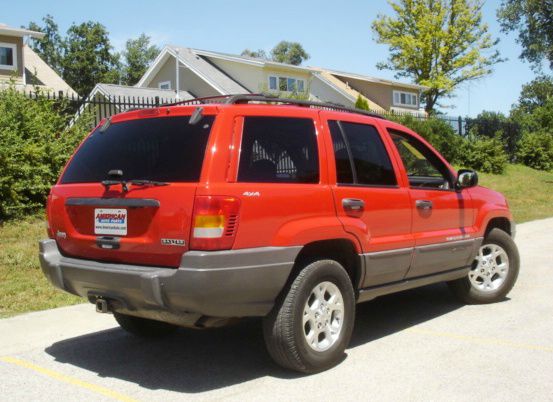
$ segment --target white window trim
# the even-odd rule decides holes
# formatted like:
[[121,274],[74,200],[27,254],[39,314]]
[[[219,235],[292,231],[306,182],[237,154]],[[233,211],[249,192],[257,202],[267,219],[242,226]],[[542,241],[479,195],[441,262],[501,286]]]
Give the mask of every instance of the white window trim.
[[[397,106],[417,108],[419,107],[419,95],[418,93],[403,91],[394,90],[392,96],[392,105]],[[416,97],[416,104],[414,105],[410,103],[401,103],[401,94],[403,94]],[[396,93],[397,95],[398,93],[399,101],[400,102],[395,102]]]
[[[159,89],[170,90],[172,89],[171,82],[172,81],[163,81],[158,83],[158,87]],[[161,87],[165,85],[168,85],[168,88],[163,88]]]
[[6,65],[0,64],[0,69],[9,70],[14,70],[14,71],[18,69],[17,59],[18,59],[17,49],[17,45],[12,43],[8,43],[0,42],[0,47],[12,48],[13,61],[13,65]]
[[[287,85],[288,87],[288,79],[292,79],[296,80],[296,87],[298,87],[297,81],[303,81],[303,91],[297,91],[302,93],[306,92],[306,80],[303,78],[298,78],[291,76],[272,74],[270,74],[267,79],[267,81],[268,87],[270,91],[278,91],[291,93],[293,91],[283,91],[279,89],[279,78],[283,78],[286,79]],[[272,77],[276,78],[276,82],[277,88],[275,89],[271,89],[270,86],[270,80]]]

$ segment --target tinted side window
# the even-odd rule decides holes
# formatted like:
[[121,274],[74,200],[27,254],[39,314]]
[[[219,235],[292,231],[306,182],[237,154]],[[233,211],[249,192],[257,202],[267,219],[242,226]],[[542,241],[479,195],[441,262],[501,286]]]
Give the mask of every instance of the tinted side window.
[[68,166],[61,180],[61,184],[99,182],[108,178],[108,172],[115,169],[123,170],[123,180],[144,179],[171,182],[195,182],[199,180],[206,146],[215,116],[204,116],[201,122],[195,125],[189,125],[189,116],[164,117],[130,120],[112,124],[102,132],[98,129],[85,141]]
[[330,121],[329,124],[333,141],[337,170],[337,181],[342,184],[381,185],[397,185],[397,180],[389,156],[382,141],[375,127],[369,125],[356,123]]
[[304,183],[319,183],[319,168],[316,133],[313,120],[300,118],[260,117],[245,117],[244,122],[238,176],[238,182]]
[[451,178],[449,170],[435,154],[422,143],[410,135],[394,130],[388,130],[402,160],[408,176],[409,182],[411,187],[426,187],[444,189],[448,189],[452,188]]

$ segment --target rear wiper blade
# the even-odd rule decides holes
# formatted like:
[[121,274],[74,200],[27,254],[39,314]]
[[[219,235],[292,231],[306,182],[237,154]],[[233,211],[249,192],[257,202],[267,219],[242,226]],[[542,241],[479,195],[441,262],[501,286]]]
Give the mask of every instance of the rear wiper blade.
[[100,183],[107,188],[105,189],[108,190],[109,190],[112,185],[116,185],[121,184],[124,192],[128,192],[128,189],[127,182],[123,180],[104,180]]
[[128,183],[139,186],[145,186],[149,185],[156,186],[166,186],[170,184],[166,182],[152,180],[142,179],[132,179],[134,180],[130,180],[126,183]]

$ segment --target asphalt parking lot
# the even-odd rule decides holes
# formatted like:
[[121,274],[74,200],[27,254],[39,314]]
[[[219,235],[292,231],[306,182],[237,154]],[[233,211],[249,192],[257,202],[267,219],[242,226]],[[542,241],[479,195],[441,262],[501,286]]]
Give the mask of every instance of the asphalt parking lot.
[[516,240],[521,251],[522,267],[518,282],[508,299],[498,304],[481,306],[465,306],[456,302],[444,285],[436,285],[381,298],[358,306],[356,326],[351,344],[344,360],[338,367],[318,375],[304,376],[287,372],[275,366],[265,352],[259,320],[251,320],[232,327],[205,331],[181,330],[175,335],[164,339],[149,341],[134,338],[118,328],[112,316],[96,314],[92,305],[87,304],[28,314],[0,321],[0,401],[94,401],[241,400],[323,401],[336,400],[443,400],[455,401],[506,400],[553,400],[553,218],[519,225]]

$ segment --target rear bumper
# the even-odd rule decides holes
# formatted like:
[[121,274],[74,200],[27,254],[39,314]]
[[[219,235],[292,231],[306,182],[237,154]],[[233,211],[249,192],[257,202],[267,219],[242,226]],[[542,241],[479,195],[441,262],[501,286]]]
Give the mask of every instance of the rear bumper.
[[39,258],[43,272],[54,286],[79,296],[86,297],[92,302],[100,296],[111,301],[113,310],[135,315],[182,323],[187,320],[194,321],[202,316],[215,317],[231,317],[264,316],[272,309],[276,298],[286,282],[301,247],[269,247],[211,252],[191,251],[184,254],[178,269],[107,263],[62,256],[54,240],[41,240]]

